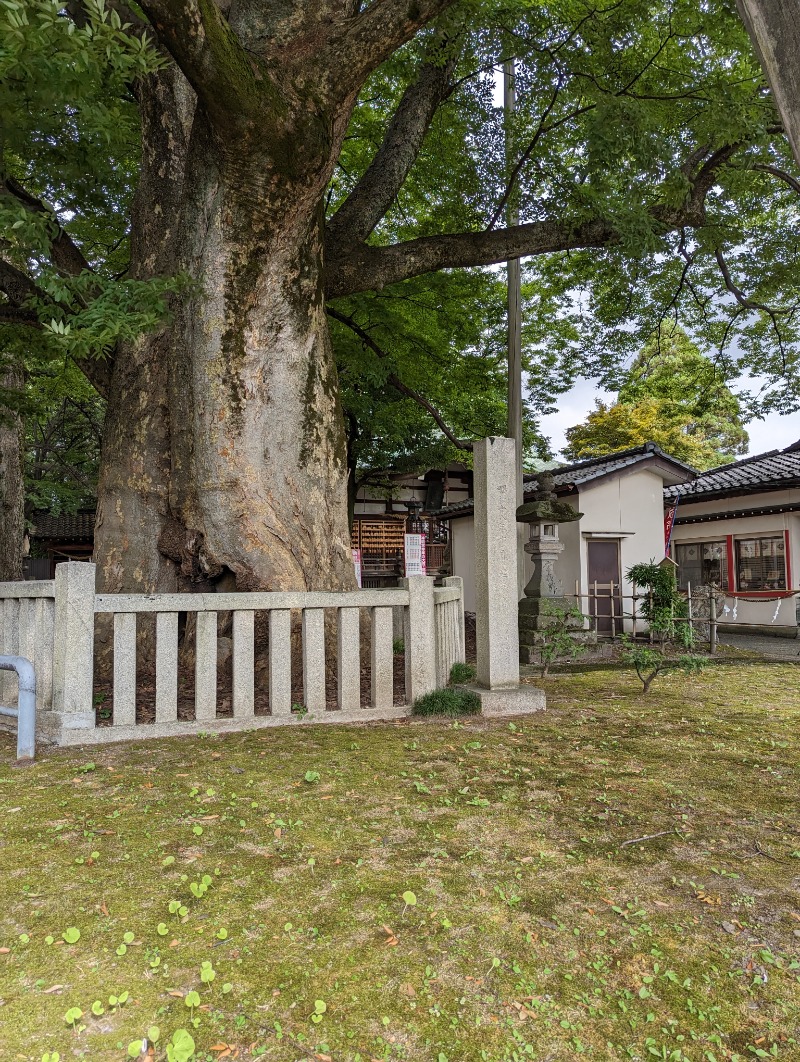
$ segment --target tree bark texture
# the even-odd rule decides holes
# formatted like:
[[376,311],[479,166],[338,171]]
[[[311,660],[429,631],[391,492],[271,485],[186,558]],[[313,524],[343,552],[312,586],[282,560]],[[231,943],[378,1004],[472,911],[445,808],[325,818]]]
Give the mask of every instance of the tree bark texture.
[[797,4],[789,0],[737,0],[737,6],[762,64],[796,160],[800,163],[800,20]]
[[[24,482],[23,469],[24,447],[24,428],[22,419],[15,411],[0,404],[0,582],[20,580],[22,575],[24,528]],[[24,383],[23,373],[8,369],[0,374],[0,391],[21,391]]]
[[204,281],[183,301],[174,325],[175,352],[170,360],[170,394],[173,413],[171,507],[176,520],[171,551],[196,567],[197,577],[230,581],[240,590],[345,588],[355,585],[347,524],[345,439],[334,359],[328,332],[322,292],[323,264],[322,198],[333,160],[319,159],[304,181],[290,184],[282,179],[269,155],[253,152],[247,160],[220,150],[202,117],[198,114],[190,148],[182,226],[186,240],[179,260],[185,272]]
[[[111,373],[98,488],[98,511],[95,532],[94,558],[97,565],[99,588],[107,592],[176,592],[181,588],[180,569],[158,549],[159,539],[172,521],[169,506],[171,432],[167,367],[174,347],[171,325],[118,348]],[[194,94],[180,71],[173,67],[141,81],[137,87],[142,126],[143,146],[142,168],[132,214],[131,274],[140,280],[176,271],[176,247],[188,136],[195,105]]]

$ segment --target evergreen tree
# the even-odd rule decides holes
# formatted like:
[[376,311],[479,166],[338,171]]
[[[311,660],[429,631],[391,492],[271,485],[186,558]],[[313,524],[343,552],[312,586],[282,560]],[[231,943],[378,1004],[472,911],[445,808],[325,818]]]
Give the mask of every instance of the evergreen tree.
[[568,429],[566,454],[573,459],[603,455],[652,441],[673,456],[701,470],[728,462],[747,452],[748,436],[742,420],[742,404],[722,377],[718,366],[700,350],[680,328],[663,329],[641,351],[623,378],[616,402],[609,406],[599,401],[584,423]]

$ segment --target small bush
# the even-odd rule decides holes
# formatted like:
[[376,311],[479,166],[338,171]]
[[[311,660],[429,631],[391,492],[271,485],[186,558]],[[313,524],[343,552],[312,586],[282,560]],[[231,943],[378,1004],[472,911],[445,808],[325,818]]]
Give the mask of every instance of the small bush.
[[477,672],[473,666],[462,662],[457,662],[452,665],[450,672],[449,678],[450,684],[461,684],[470,682],[474,680]]
[[433,691],[418,699],[413,703],[412,714],[420,716],[460,716],[478,714],[482,708],[479,696],[472,691],[462,689],[446,688]]
[[396,637],[393,641],[393,654],[403,654],[405,651],[404,640]]

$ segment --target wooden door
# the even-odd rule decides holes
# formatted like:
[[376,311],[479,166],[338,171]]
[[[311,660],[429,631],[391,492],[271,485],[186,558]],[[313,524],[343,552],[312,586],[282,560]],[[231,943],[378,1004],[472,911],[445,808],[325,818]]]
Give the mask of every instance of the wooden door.
[[[596,629],[598,634],[611,636],[620,634],[622,630],[622,603],[620,581],[620,562],[619,539],[597,539],[588,541],[588,584],[590,608],[590,615],[596,620]],[[597,590],[595,597],[595,583]]]

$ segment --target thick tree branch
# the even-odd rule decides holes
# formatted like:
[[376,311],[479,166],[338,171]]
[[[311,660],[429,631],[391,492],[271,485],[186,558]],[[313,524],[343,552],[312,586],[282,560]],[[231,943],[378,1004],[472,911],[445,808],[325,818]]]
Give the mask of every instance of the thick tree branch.
[[[387,376],[387,382],[396,390],[403,395],[412,399],[430,414],[446,438],[457,448],[470,451],[474,448],[471,441],[458,438],[449,427],[437,409],[421,394],[401,381],[395,374],[390,372]],[[389,356],[364,329],[355,322],[353,318],[339,312],[331,307],[326,307],[328,315],[352,330],[370,350],[382,360],[387,360]]]
[[333,239],[342,244],[363,242],[385,215],[397,195],[418,155],[424,139],[438,107],[448,94],[449,81],[455,61],[451,59],[444,62],[428,60],[423,64],[415,82],[408,87],[388,127],[382,144],[372,162],[348,197],[328,223],[328,231]]
[[[326,296],[331,298],[377,288],[441,269],[491,265],[518,258],[571,249],[611,246],[619,241],[619,234],[609,222],[599,220],[572,224],[568,221],[554,220],[531,223],[497,230],[424,237],[394,245],[379,247],[364,244],[337,254],[337,248],[332,248],[328,255],[326,287]],[[666,225],[665,229],[680,227],[677,217],[673,225]],[[681,224],[692,224],[683,217]]]
[[229,124],[237,118],[253,119],[263,108],[266,86],[270,84],[262,64],[243,47],[215,0],[142,0],[141,4],[161,43],[170,53],[202,101],[209,116],[218,123]]
[[[620,234],[610,221],[598,220],[574,222],[567,218],[529,223],[502,229],[424,237],[390,246],[341,246],[334,243],[327,247],[326,296],[332,298],[393,284],[412,277],[447,268],[460,268],[491,265],[523,257],[574,249],[615,246],[620,240]],[[710,156],[694,178],[691,190],[683,206],[679,208],[658,204],[649,211],[653,224],[665,234],[686,227],[700,227],[705,221],[705,199],[718,177],[719,170],[742,145],[734,144],[720,149]]]
[[13,306],[10,304],[0,304],[0,325],[23,325],[37,330],[41,330],[42,326],[35,312],[34,311]]
[[60,224],[54,211],[41,200],[32,195],[13,178],[5,177],[0,188],[0,194],[11,196],[31,212],[45,214],[52,222],[54,233],[51,239],[50,256],[54,266],[64,275],[75,276],[84,271],[92,271],[91,267],[81,251]]
[[0,256],[0,292],[5,294],[11,307],[18,310],[23,308],[25,303],[42,295],[35,283],[23,272]]
[[782,181],[800,195],[800,180],[783,170],[775,166],[766,164],[751,164],[748,169],[769,173]]
[[339,72],[333,81],[338,82],[340,94],[347,95],[362,84],[366,77],[399,48],[415,36],[417,32],[453,4],[456,0],[373,0],[370,4],[332,34],[322,56],[324,69]]
[[[0,306],[0,323],[19,325],[36,328],[41,328],[38,315],[24,304],[34,299],[48,300],[48,296],[38,288],[34,281],[23,272],[0,257],[0,290],[6,297],[8,302]],[[109,360],[97,360],[85,358],[75,358],[74,361],[100,395],[106,398],[109,392],[113,362]]]

